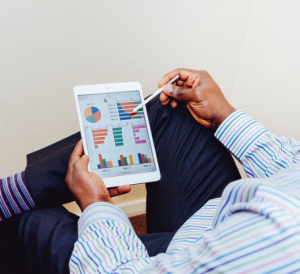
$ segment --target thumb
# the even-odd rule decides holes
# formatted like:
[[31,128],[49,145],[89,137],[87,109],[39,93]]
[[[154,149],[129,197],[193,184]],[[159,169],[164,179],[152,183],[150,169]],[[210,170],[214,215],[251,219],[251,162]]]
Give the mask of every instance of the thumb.
[[84,170],[88,170],[89,156],[87,155],[83,155],[78,161],[80,164],[80,168],[83,168]]
[[184,101],[188,101],[192,99],[193,89],[194,88],[184,89],[184,88],[180,86],[176,86],[169,84],[165,86],[163,92],[168,96],[175,99]]

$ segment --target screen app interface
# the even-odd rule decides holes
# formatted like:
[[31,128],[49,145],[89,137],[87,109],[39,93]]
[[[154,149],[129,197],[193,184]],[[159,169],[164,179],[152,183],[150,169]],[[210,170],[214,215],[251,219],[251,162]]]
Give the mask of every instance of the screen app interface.
[[141,103],[139,91],[127,91],[114,93],[100,94],[82,95],[78,96],[83,127],[89,153],[91,170],[103,177],[108,177],[155,171],[156,169],[150,144],[148,131],[142,109],[131,115],[132,110]]

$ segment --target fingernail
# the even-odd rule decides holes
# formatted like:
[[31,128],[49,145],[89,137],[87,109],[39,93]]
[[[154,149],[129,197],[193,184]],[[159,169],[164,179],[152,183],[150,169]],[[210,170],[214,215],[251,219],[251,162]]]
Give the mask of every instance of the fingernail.
[[166,91],[168,93],[172,92],[173,88],[174,87],[170,84],[168,84],[164,87],[164,91]]

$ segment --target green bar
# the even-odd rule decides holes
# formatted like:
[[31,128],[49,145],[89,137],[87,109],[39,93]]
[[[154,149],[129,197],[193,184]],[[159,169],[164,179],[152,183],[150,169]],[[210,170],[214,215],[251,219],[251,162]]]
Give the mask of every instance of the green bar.
[[123,138],[115,138],[115,142],[123,142]]
[[121,136],[121,139],[123,135],[114,135],[114,138],[120,138]]
[[122,131],[122,127],[117,127],[119,128],[113,128],[113,131],[120,130]]
[[118,134],[122,134],[122,131],[114,131],[113,133],[114,135]]
[[106,161],[104,158],[103,161],[104,168],[107,168]]
[[128,165],[127,158],[128,157],[124,157],[124,162],[126,166]]
[[134,119],[139,119],[143,117],[141,116],[134,116],[133,115]]
[[135,101],[135,106],[137,106],[142,102],[137,101]]
[[146,163],[148,163],[148,159],[146,154],[144,154],[145,162]]
[[116,143],[116,146],[122,146],[124,144],[122,143]]

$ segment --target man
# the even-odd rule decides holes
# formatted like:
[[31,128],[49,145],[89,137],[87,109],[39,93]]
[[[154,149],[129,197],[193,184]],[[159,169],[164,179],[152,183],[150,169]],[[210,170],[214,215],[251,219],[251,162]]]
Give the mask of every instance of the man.
[[[80,141],[76,146],[70,158],[66,179],[66,183],[84,211],[78,223],[79,239],[69,239],[59,224],[50,229],[51,237],[36,237],[36,230],[43,226],[37,225],[34,220],[42,220],[38,210],[23,215],[19,223],[21,246],[30,248],[27,256],[29,267],[34,268],[29,257],[41,251],[44,259],[44,265],[40,266],[42,259],[36,261],[41,273],[52,273],[47,270],[56,268],[46,261],[60,262],[53,252],[52,244],[61,241],[66,245],[76,241],[74,251],[61,252],[70,262],[70,273],[166,273],[175,272],[179,273],[226,272],[230,273],[279,271],[284,272],[297,271],[300,267],[297,254],[300,240],[299,212],[300,206],[298,199],[299,191],[300,157],[299,153],[300,143],[291,139],[277,137],[244,112],[235,110],[227,101],[209,73],[180,69],[167,74],[160,83],[161,87],[177,74],[181,76],[176,86],[166,86],[160,97],[162,104],[171,106],[164,109],[155,102],[148,107],[159,161],[162,171],[162,182],[147,185],[148,195],[147,212],[150,232],[165,232],[147,235],[138,239],[124,213],[114,206],[100,178],[87,171],[88,156],[82,156],[83,150]],[[204,128],[190,120],[191,116],[199,123],[207,127],[217,129],[215,136],[242,162],[249,177],[261,178],[240,180],[227,186],[221,198],[211,200],[203,205],[207,199],[217,197],[221,189],[230,181],[238,179],[237,171],[228,155],[212,136],[212,131]],[[49,171],[41,171],[40,163],[47,169],[47,156],[51,161],[61,159],[44,150],[38,155],[34,154],[26,171],[28,183],[37,186],[36,180],[49,176]],[[58,179],[60,167],[66,163],[51,164],[53,179]],[[33,244],[32,240],[34,235],[39,241]],[[171,161],[162,161],[171,154]],[[73,230],[68,226],[64,226],[65,230]],[[58,252],[64,248],[59,245]],[[33,194],[36,188],[30,188]],[[55,230],[61,231],[59,236]],[[187,116],[187,109],[191,115]],[[47,186],[49,180],[44,181]],[[59,212],[62,216],[67,214]],[[66,151],[62,149],[64,156]]]

